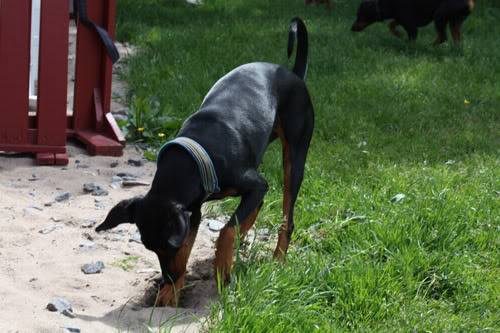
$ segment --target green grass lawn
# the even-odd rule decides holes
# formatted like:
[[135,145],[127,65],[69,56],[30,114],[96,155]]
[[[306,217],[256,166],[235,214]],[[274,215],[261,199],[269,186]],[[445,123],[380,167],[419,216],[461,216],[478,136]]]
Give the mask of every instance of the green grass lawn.
[[[361,35],[349,32],[358,1],[339,0],[335,9],[329,12],[322,7],[305,8],[302,0],[206,0],[203,6],[191,7],[179,1],[156,0],[119,0],[118,38],[140,46],[142,51],[129,62],[129,71],[124,75],[130,86],[130,99],[135,127],[146,127],[143,133],[150,142],[159,143],[158,132],[171,138],[183,119],[197,110],[205,94],[218,78],[240,64],[255,61],[268,61],[291,67],[286,57],[288,19],[298,15],[306,21],[310,36],[310,63],[307,83],[315,106],[316,126],[296,211],[296,229],[286,264],[271,261],[271,252],[260,249],[260,243],[237,263],[234,280],[214,308],[210,330],[214,332],[338,332],[342,331],[455,332],[491,332],[500,330],[500,258],[499,254],[500,210],[500,7],[496,0],[478,1],[476,10],[463,27],[464,42],[458,47],[448,43],[435,49],[429,45],[436,36],[432,26],[421,29],[416,46],[394,38],[383,24],[374,25]],[[275,232],[281,220],[282,169],[279,143],[270,146],[261,170],[270,183],[270,189],[257,223],[257,228],[271,228]],[[401,193],[407,197],[394,204],[390,199]],[[234,202],[225,202],[222,209],[234,208]],[[129,135],[134,137],[134,126],[129,126]]]

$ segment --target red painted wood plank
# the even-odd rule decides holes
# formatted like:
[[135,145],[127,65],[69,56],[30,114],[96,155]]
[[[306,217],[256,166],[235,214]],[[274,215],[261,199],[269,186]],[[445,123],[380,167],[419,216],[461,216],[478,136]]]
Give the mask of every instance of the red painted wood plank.
[[66,153],[66,146],[48,146],[29,144],[8,144],[0,143],[0,151],[16,152],[39,153]]
[[40,46],[39,66],[38,103],[37,113],[38,123],[38,144],[47,145],[59,145],[64,146],[66,143],[66,112],[67,100],[68,54],[69,22],[68,18],[69,6],[68,1],[41,1]]
[[[93,111],[93,96],[94,88],[98,88],[102,90],[102,70],[106,55],[104,48],[96,32],[78,22],[77,39],[75,82],[74,109],[74,130],[83,130],[94,129],[95,120]],[[104,18],[104,5],[108,1],[96,0],[87,0],[87,17],[98,25],[103,26]]]
[[30,43],[31,13],[31,1],[27,0],[2,0],[0,14],[0,131],[0,143],[11,144],[22,144],[27,142],[28,117],[29,99],[28,101],[29,85]]

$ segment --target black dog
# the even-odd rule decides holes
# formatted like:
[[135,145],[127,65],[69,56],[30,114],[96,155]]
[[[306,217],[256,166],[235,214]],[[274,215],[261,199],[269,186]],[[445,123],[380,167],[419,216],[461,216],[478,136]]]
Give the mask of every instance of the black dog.
[[279,65],[267,63],[252,63],[240,66],[223,77],[211,88],[198,111],[186,120],[177,137],[191,138],[206,150],[213,164],[221,192],[210,194],[204,189],[202,171],[191,154],[182,146],[170,145],[159,154],[157,171],[150,191],[145,196],[122,201],[116,205],[96,231],[107,230],[125,222],[137,224],[143,244],[158,256],[165,284],[161,290],[158,305],[177,305],[179,290],[183,287],[186,265],[201,220],[201,206],[204,201],[221,199],[227,196],[240,196],[241,200],[235,212],[220,233],[216,246],[215,270],[218,277],[228,282],[233,261],[233,248],[238,232],[244,236],[254,223],[269,185],[257,170],[267,147],[274,139],[280,138],[282,146],[284,173],[283,222],[274,256],[281,259],[286,253],[294,227],[294,205],[302,182],[306,158],[314,126],[313,106],[304,80],[307,72],[308,38],[305,24],[298,18],[294,18],[290,25],[288,45],[288,57],[292,52],[297,37],[298,43],[293,72]]
[[461,38],[461,26],[473,9],[475,4],[475,0],[365,0],[360,5],[357,14],[357,19],[352,27],[352,31],[358,32],[363,30],[372,23],[383,21],[389,19],[393,19],[389,26],[391,32],[398,37],[402,36],[396,28],[399,25],[403,26],[410,40],[416,40],[417,36],[418,27],[423,27],[434,21],[438,36],[433,44],[437,45],[447,41],[446,27],[449,24],[454,41],[459,42]]

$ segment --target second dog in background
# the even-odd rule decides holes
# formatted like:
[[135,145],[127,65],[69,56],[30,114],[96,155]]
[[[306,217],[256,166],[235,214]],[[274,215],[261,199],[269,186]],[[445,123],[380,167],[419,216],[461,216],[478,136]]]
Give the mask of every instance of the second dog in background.
[[319,5],[324,4],[329,8],[331,8],[331,5],[330,0],[305,0],[305,5],[315,4]]
[[352,31],[358,32],[363,30],[373,23],[393,19],[389,26],[391,33],[398,37],[403,37],[396,27],[401,26],[406,30],[409,40],[416,40],[419,27],[423,27],[434,21],[437,34],[434,45],[441,44],[447,40],[446,28],[449,24],[453,40],[458,43],[461,39],[461,27],[463,23],[472,11],[475,5],[475,0],[364,0],[359,6],[356,20],[352,26]]

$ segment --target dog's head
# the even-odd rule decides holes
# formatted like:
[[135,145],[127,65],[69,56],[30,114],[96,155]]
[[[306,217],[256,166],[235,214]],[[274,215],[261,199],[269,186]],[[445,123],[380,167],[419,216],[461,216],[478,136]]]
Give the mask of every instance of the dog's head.
[[183,206],[172,202],[166,202],[160,198],[155,198],[152,196],[148,195],[145,197],[138,197],[121,201],[111,209],[103,223],[96,227],[97,232],[109,230],[123,223],[135,223],[140,233],[142,242],[147,249],[156,253],[159,259],[163,277],[167,281],[171,279],[176,279],[177,269],[173,266],[175,262],[174,258],[186,241],[190,226],[190,217],[191,213]]
[[358,32],[363,30],[370,25],[378,20],[380,15],[378,5],[378,0],[364,0],[360,5],[357,12],[357,19],[353,24],[351,30],[355,32]]

